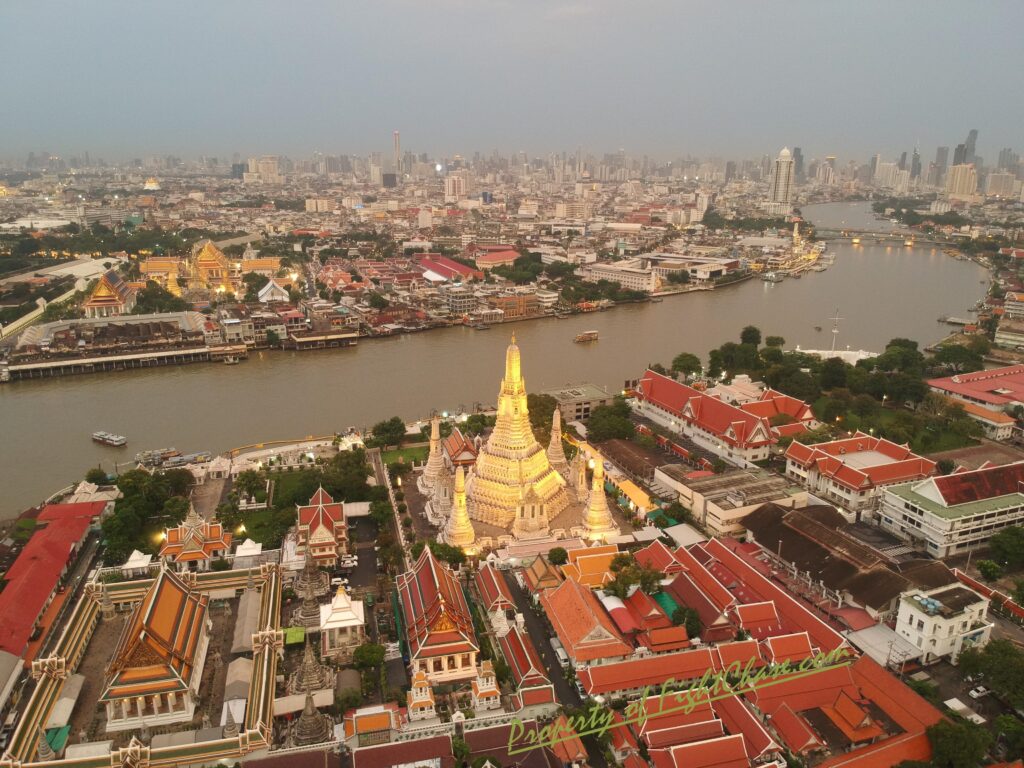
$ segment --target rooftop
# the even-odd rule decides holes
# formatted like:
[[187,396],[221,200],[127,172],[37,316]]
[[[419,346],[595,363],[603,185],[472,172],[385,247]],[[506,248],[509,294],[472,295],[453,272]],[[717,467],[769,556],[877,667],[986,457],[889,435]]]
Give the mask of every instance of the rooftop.
[[613,396],[596,385],[588,383],[579,383],[581,384],[567,385],[561,388],[544,390],[540,393],[554,397],[560,403],[568,403],[580,401],[584,401],[604,399],[608,399]]

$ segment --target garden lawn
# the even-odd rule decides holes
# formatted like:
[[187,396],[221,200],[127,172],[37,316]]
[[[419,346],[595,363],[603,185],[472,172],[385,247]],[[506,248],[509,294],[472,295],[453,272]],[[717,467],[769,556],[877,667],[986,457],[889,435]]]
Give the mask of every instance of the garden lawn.
[[425,460],[429,453],[429,446],[417,446],[413,447],[403,448],[386,451],[382,453],[382,458],[385,464],[398,463],[401,458],[405,463],[420,462]]

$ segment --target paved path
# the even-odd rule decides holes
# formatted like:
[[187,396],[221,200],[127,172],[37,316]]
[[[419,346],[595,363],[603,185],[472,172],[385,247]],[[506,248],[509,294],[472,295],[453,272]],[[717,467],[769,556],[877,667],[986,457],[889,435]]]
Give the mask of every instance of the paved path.
[[539,654],[549,678],[553,683],[558,701],[568,707],[576,707],[580,705],[581,699],[573,687],[565,680],[563,668],[559,665],[549,641],[552,632],[546,621],[535,613],[531,603],[531,598],[527,591],[521,588],[510,571],[503,572],[519,612],[524,616],[526,630]]

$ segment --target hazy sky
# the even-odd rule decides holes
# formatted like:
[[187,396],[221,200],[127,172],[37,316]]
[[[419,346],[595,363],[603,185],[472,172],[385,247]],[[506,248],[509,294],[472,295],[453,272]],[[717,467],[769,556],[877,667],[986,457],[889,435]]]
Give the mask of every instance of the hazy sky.
[[979,129],[978,153],[992,162],[1002,146],[1024,149],[1024,107],[1019,50],[1024,23],[1024,1],[716,0],[69,0],[0,0],[0,156],[21,157],[34,149],[69,155],[86,151],[113,159],[152,154],[218,155],[390,152],[392,130],[401,130],[403,149],[439,154],[503,151],[618,150],[667,158],[683,155],[750,157],[798,144],[808,158],[828,154],[863,159],[877,151],[889,158],[920,143],[926,164],[938,144],[956,145],[973,126]]

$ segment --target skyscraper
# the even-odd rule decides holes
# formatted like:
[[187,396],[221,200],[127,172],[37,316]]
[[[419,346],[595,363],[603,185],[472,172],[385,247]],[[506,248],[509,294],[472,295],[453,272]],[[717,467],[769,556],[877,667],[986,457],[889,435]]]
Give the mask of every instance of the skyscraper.
[[912,156],[910,174],[911,179],[916,179],[920,177],[922,168],[921,159],[917,146],[916,146]]
[[393,134],[393,161],[394,165],[393,170],[399,180],[402,174],[402,159],[400,147],[400,135],[398,130],[395,130]]
[[935,161],[933,164],[928,181],[932,186],[939,186],[941,185],[947,169],[949,156],[949,146],[941,146],[937,148]]
[[801,149],[800,147],[794,147],[792,154],[794,165],[794,180],[801,181],[804,177],[804,161]]
[[788,214],[791,210],[791,199],[794,169],[794,162],[789,148],[783,148],[775,161],[769,187],[767,210],[773,214]]
[[953,161],[953,166],[962,165],[968,162],[967,159],[967,146],[964,142],[956,146],[954,150]]
[[970,129],[965,145],[966,151],[964,162],[969,163],[976,163],[976,145],[978,134],[978,129]]

